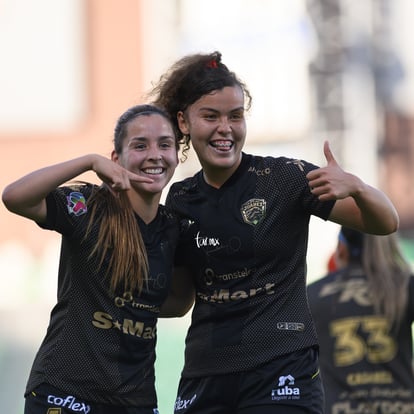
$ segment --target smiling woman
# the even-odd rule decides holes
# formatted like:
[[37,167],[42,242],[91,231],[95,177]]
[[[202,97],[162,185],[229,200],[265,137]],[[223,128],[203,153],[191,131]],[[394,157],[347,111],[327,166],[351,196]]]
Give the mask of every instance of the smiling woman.
[[[201,97],[185,111],[178,111],[178,126],[184,135],[189,136],[191,130],[192,143],[205,173],[205,179],[212,186],[218,188],[230,177],[239,165],[241,148],[245,145],[246,129],[246,123],[244,115],[244,96],[243,89],[239,87],[224,87],[224,88]],[[220,174],[216,173],[216,168],[220,168]]]
[[[138,182],[139,187],[137,193],[132,193],[130,201],[134,204],[133,197],[143,198],[151,197],[155,194],[161,195],[161,192],[171,179],[178,164],[178,143],[174,135],[171,123],[164,113],[150,110],[139,113],[139,116],[134,116],[134,108],[131,108],[120,120],[115,131],[114,149],[112,153],[112,159],[126,169],[140,176],[150,178],[151,182],[146,184]],[[113,183],[112,187],[122,191],[123,182]],[[130,186],[136,186],[134,180],[130,180]],[[136,208],[141,210],[139,201]],[[151,216],[146,219],[151,222]]]
[[[26,388],[25,414],[39,414],[55,408],[72,406],[82,407],[97,414],[153,414],[157,409],[154,369],[157,318],[171,284],[173,257],[179,233],[179,221],[159,203],[162,191],[170,180],[178,163],[178,142],[168,115],[156,107],[149,105],[138,105],[127,110],[119,119],[115,129],[112,160],[96,154],[89,154],[35,171],[8,185],[1,194],[5,206],[12,212],[35,221],[41,228],[58,232],[62,238],[58,284],[58,301],[52,311],[47,334],[36,356]],[[104,182],[99,186],[88,183],[64,184],[90,169]]]
[[220,52],[184,56],[170,67],[153,90],[154,102],[168,111],[178,132],[187,145],[191,143],[202,167],[198,173],[172,185],[167,196],[167,206],[192,223],[181,235],[175,261],[177,267],[190,269],[197,299],[194,305],[191,324],[186,338],[185,361],[176,399],[175,412],[180,413],[185,405],[185,414],[219,413],[260,414],[273,413],[294,414],[323,412],[323,393],[319,369],[317,339],[306,296],[306,258],[310,217],[314,216],[340,223],[345,222],[366,231],[381,233],[394,232],[398,225],[398,216],[392,204],[386,196],[340,168],[326,142],[323,150],[328,165],[321,168],[308,162],[284,157],[258,156],[243,152],[247,132],[245,114],[250,107],[251,97],[245,85],[222,61]]

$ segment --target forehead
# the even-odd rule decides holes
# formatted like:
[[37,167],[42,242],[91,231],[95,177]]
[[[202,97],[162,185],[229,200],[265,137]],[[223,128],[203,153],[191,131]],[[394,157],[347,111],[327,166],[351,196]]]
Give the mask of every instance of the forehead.
[[151,113],[149,114],[139,115],[127,123],[126,127],[126,131],[128,136],[135,135],[144,135],[150,134],[173,135],[173,130],[172,125],[168,119],[161,115],[156,113]]
[[197,109],[204,109],[229,110],[235,110],[240,109],[244,107],[244,95],[242,89],[238,86],[233,86],[231,87],[225,87],[222,89],[213,91],[208,94],[204,95],[195,102],[192,106]]

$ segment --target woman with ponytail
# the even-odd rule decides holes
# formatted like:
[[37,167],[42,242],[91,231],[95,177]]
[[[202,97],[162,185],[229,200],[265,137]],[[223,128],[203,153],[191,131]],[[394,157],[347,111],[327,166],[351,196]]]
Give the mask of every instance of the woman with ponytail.
[[[8,185],[1,196],[9,211],[35,221],[41,228],[59,232],[62,237],[58,282],[58,296],[56,305],[52,310],[48,330],[35,359],[26,388],[25,414],[40,414],[56,412],[64,414],[78,412],[94,414],[158,414],[154,374],[156,325],[161,306],[167,296],[171,281],[174,253],[179,233],[178,220],[159,203],[162,191],[172,177],[178,162],[178,141],[168,115],[157,107],[148,105],[138,105],[127,110],[119,119],[115,128],[113,149],[111,159],[95,154],[89,154],[35,171]],[[102,186],[82,182],[67,184],[86,171],[93,171],[102,181]]]

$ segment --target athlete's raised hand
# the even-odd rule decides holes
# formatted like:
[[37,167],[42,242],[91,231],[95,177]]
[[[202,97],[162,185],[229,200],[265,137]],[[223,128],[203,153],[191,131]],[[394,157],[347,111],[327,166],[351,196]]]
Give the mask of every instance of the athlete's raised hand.
[[98,154],[88,154],[83,156],[36,170],[22,177],[9,185],[3,190],[2,197],[3,202],[10,211],[41,223],[46,217],[46,203],[45,199],[47,194],[59,186],[75,178],[81,174],[91,170],[95,172],[101,180],[105,182],[114,194],[131,188],[131,181],[147,182],[150,183],[154,181],[149,178],[143,177],[128,171],[115,162]]
[[327,163],[326,167],[319,168],[312,171],[307,174],[307,177],[311,191],[315,195],[322,201],[343,199],[353,194],[357,190],[360,180],[355,176],[344,171],[337,162],[330,148],[328,141],[325,141],[323,150]]

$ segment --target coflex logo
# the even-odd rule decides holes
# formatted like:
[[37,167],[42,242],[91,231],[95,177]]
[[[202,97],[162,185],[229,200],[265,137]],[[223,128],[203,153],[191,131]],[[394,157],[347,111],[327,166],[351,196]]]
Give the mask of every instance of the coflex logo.
[[84,413],[86,414],[90,412],[90,406],[82,402],[77,402],[74,396],[66,396],[65,398],[59,397],[52,395],[48,395],[47,400],[48,403],[59,407],[65,407],[75,412],[79,412]]
[[181,396],[177,396],[179,397],[177,398],[174,406],[174,412],[181,411],[179,410],[184,410],[190,406],[195,400],[197,396],[195,393],[191,398],[192,399],[181,399]]
[[291,375],[287,375],[285,376],[280,376],[278,382],[278,386],[276,389],[272,389],[271,396],[272,400],[285,400],[300,399],[300,389],[294,386],[295,384],[295,378]]

